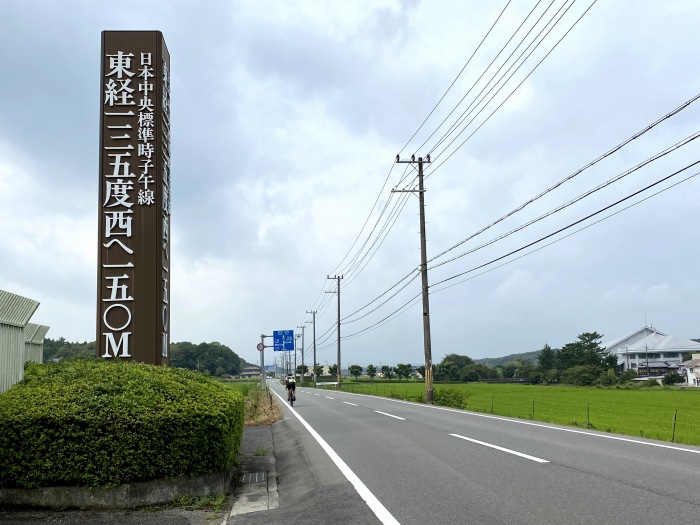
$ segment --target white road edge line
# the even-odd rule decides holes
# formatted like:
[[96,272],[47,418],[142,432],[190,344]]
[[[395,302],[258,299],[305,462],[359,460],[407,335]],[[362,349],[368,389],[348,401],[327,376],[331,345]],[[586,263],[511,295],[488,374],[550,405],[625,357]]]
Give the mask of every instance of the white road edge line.
[[[340,457],[310,425],[291,407],[287,407],[317,441],[335,464],[352,485],[371,510],[384,525],[400,525],[400,524],[357,476]],[[273,390],[276,396],[284,402],[283,397]]]
[[452,433],[451,436],[464,440],[501,451],[531,460],[540,463],[550,463],[550,461],[526,454],[492,444],[481,441],[471,438],[466,437],[461,435]]
[[405,420],[405,418],[404,418],[387,413],[375,410],[375,412],[386,416],[401,420]]
[[344,401],[343,403],[346,404],[354,406],[359,406],[356,404]]

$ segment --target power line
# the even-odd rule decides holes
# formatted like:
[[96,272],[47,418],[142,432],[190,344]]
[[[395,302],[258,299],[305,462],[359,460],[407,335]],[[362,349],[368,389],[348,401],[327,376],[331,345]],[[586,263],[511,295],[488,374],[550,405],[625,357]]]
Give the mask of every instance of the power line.
[[[487,122],[519,88],[557,47],[561,42],[589,11],[598,0],[594,0],[593,2],[586,10],[547,53],[508,95],[471,134],[454,149],[441,163],[436,166],[426,175],[426,179],[436,171],[443,165]],[[466,130],[466,127],[440,152],[438,156],[442,156],[450,145]],[[488,105],[484,106],[467,125],[471,124],[474,120]],[[505,85],[505,83],[491,98],[487,103],[491,101]]]
[[[519,260],[570,237],[619,214],[660,194],[697,176],[700,172],[697,172],[679,181],[617,211],[606,216],[583,227],[567,234],[533,250],[494,267],[490,268],[485,271],[452,284],[434,290],[430,293],[438,293],[495,270]],[[430,288],[438,285],[437,283]]]
[[[476,247],[434,265],[429,268],[431,269],[436,268],[472,253],[503,239],[536,223],[574,204],[616,182],[647,165],[672,152],[700,137],[700,132],[696,132],[685,139],[672,146],[665,149],[633,167],[601,184],[539,216],[519,226]],[[440,255],[443,255],[448,252],[444,252]],[[431,261],[437,258],[435,256]]]
[[[500,78],[493,83],[494,79],[508,63],[511,58],[526,41],[528,37],[549,10],[556,0],[553,0],[540,16],[497,70],[492,75],[476,96],[474,100],[470,103],[457,120],[434,146],[430,149],[429,153],[432,154],[459,126],[467,117],[498,85],[508,73],[511,69],[516,68],[513,72],[494,95],[497,95],[517,71],[522,68],[527,60],[531,55],[561,20],[566,13],[574,4],[576,0],[574,0],[539,42],[519,65],[515,67],[526,52],[533,45],[568,2],[568,0],[564,2],[545,25],[503,74]],[[491,67],[500,53],[492,61],[479,79],[480,80],[483,76]],[[479,102],[477,100],[491,84],[491,87],[482,98]],[[502,52],[507,46],[509,40],[500,51]],[[472,88],[476,86],[476,82],[464,97],[468,95]],[[468,110],[473,107],[472,111]]]
[[700,93],[694,96],[690,99],[631,136],[611,149],[596,158],[532,198],[512,210],[496,220],[435,256],[427,262],[431,262],[443,256],[461,245],[477,236],[515,214],[541,198],[579,175],[591,167],[605,159],[645,134],[663,122],[678,114],[700,98]]
[[433,284],[435,286],[484,267],[504,259],[514,254],[524,250],[547,239],[579,224],[621,203],[626,201],[647,190],[663,182],[700,163],[700,160],[695,162],[633,193],[572,223],[525,245],[504,255],[498,257],[488,262],[475,267],[467,271],[455,275]]
[[[419,150],[423,148],[426,144],[437,132],[471,92],[488,71],[505,49],[542,1],[538,0],[537,4],[531,10],[505,44],[501,48],[500,50],[485,69],[459,101],[438,126],[417,149]],[[545,13],[554,2],[555,0],[552,1],[545,11]],[[434,151],[435,147],[433,147],[429,153]],[[448,132],[452,129],[452,125],[448,131]]]
[[[505,6],[491,26],[481,41],[460,71],[447,89],[424,120],[398,153],[401,154],[411,141],[415,137],[435,111],[462,74],[488,37],[512,1],[508,0]],[[421,149],[425,142],[421,146],[416,149]]]
[[[646,197],[594,222],[509,261],[471,277],[438,289],[436,287],[451,280],[491,265],[512,255],[524,250],[595,216],[652,188],[700,163],[699,160],[613,203],[548,235],[490,261],[430,285],[431,293],[437,293],[472,279],[523,258],[589,228],[660,194],[697,176],[700,172],[695,173]],[[421,294],[419,293],[380,320],[361,330],[343,337],[344,340],[354,338],[373,330],[391,320],[407,309],[418,303]]]

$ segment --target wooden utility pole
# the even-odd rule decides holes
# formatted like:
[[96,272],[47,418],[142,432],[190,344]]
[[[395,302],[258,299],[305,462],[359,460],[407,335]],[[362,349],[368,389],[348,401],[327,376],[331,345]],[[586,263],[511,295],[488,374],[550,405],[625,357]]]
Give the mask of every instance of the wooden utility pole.
[[[421,157],[417,158],[418,170],[418,190],[392,190],[392,192],[409,192],[413,193],[418,192],[419,204],[420,228],[421,264],[423,321],[424,349],[425,367],[425,375],[426,403],[433,404],[433,388],[431,344],[428,287],[426,238],[425,221],[425,214],[423,168],[423,163],[430,163],[430,157],[428,154],[425,160]],[[414,155],[410,160],[401,161],[399,155],[396,155],[396,163],[406,163],[415,164],[416,160]]]
[[296,326],[302,330],[301,337],[302,344],[301,351],[301,382],[303,386],[305,372],[304,371],[304,333],[305,325],[301,325],[303,326]]
[[316,341],[315,320],[315,316],[318,311],[306,311],[306,313],[312,313],[313,317],[313,364],[312,368],[313,372],[313,379],[314,385],[315,387],[317,382],[316,371]]
[[341,349],[340,316],[340,280],[343,279],[343,276],[336,276],[332,277],[328,276],[327,278],[337,280],[337,292],[326,292],[329,293],[337,293],[337,385],[336,389],[340,390],[341,386]]

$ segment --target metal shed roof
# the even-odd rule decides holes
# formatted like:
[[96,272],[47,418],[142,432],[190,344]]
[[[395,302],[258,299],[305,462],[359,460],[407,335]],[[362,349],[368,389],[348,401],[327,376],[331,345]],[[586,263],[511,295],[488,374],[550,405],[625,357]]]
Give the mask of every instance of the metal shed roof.
[[31,323],[27,323],[24,330],[25,343],[42,344],[46,335],[50,328],[50,327],[42,325]]
[[34,300],[26,298],[0,289],[0,324],[3,324],[20,327],[24,327],[27,323],[38,307],[40,303]]

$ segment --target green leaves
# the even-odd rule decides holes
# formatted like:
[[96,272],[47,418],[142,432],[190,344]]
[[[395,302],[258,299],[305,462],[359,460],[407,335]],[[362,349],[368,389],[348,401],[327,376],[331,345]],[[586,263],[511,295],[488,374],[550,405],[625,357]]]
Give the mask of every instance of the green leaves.
[[54,485],[111,485],[134,481],[184,475],[195,475],[223,470],[230,466],[237,456],[243,429],[243,395],[215,381],[193,372],[136,363],[95,361],[74,361],[28,366],[23,381],[0,396],[0,486],[25,488]]

